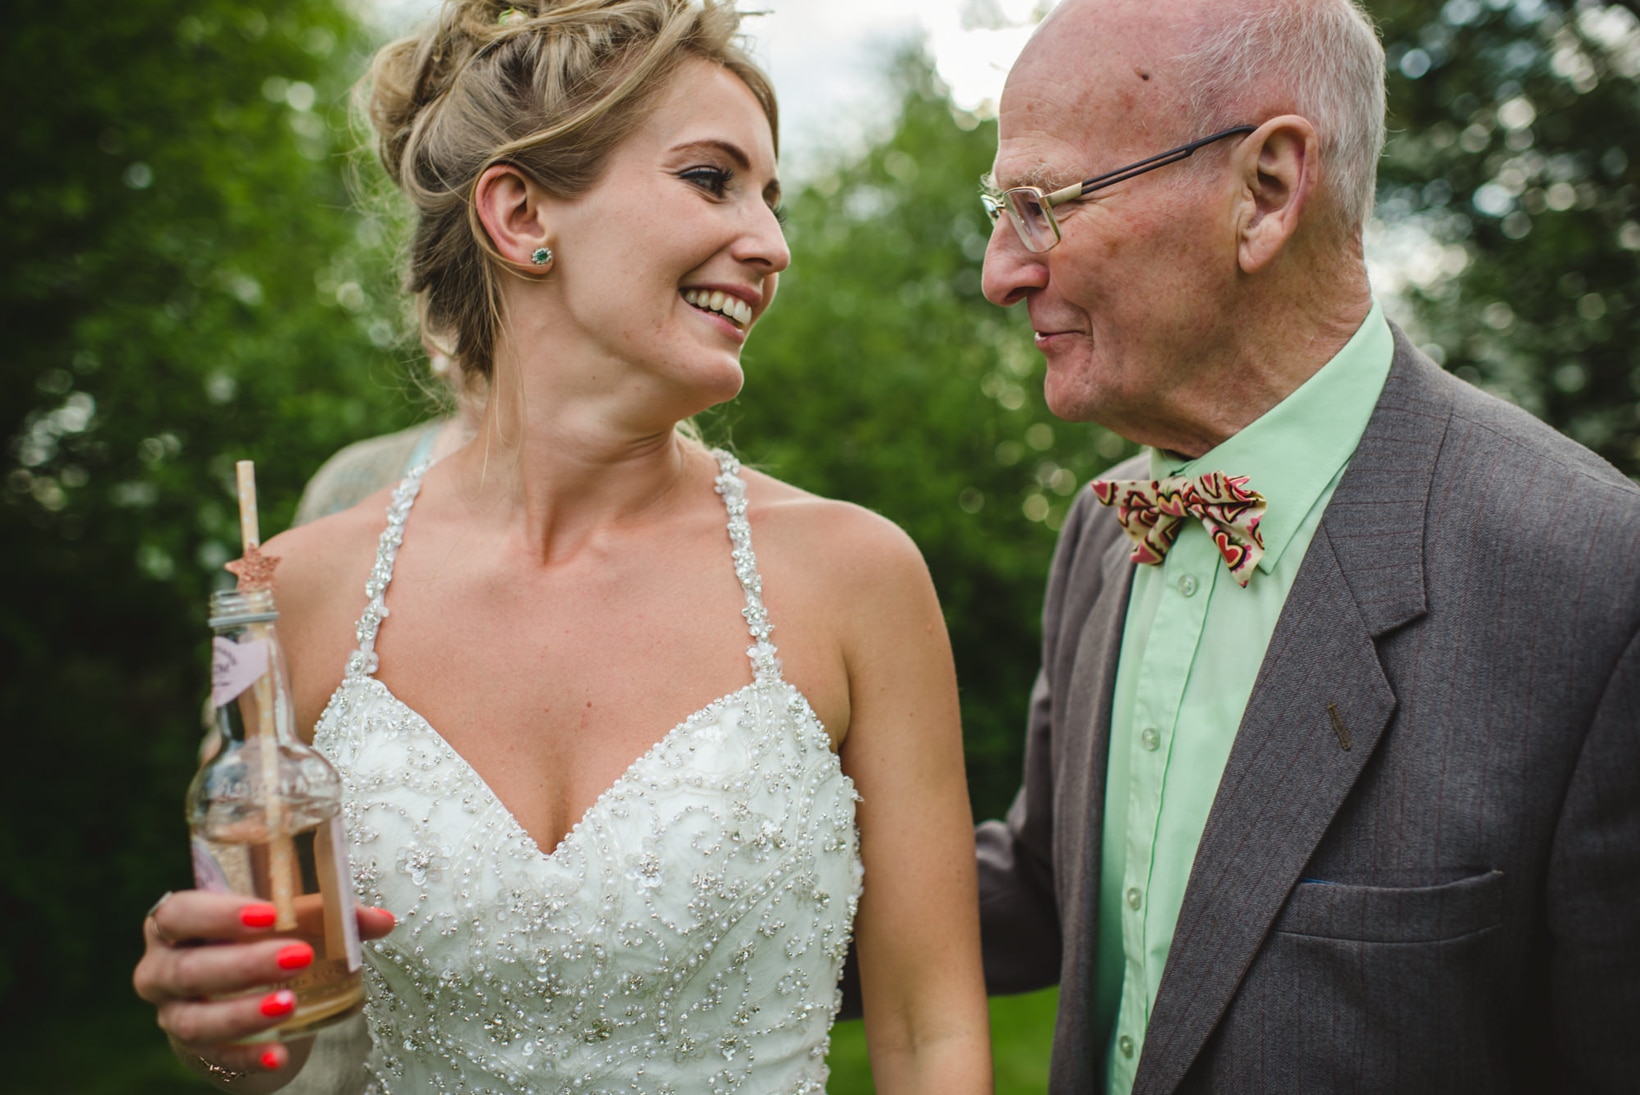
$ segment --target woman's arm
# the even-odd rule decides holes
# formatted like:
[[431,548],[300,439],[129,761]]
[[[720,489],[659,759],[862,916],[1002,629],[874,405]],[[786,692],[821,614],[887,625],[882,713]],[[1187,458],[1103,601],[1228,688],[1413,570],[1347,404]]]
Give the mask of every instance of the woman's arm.
[[988,1016],[980,957],[974,837],[966,784],[955,674],[947,632],[925,564],[907,535],[874,516],[864,521],[850,554],[846,619],[841,620],[851,715],[840,756],[862,799],[857,809],[866,877],[856,927],[867,1040],[876,1087],[885,1094],[991,1092],[992,1086]]

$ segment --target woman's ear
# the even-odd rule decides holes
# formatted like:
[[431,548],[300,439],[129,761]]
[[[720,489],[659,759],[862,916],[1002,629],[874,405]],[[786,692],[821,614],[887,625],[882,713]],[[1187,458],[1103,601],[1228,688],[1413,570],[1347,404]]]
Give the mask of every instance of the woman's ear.
[[479,176],[474,193],[474,204],[477,215],[496,253],[504,260],[522,272],[543,273],[553,260],[546,214],[546,194],[539,185],[514,166],[505,163],[491,165]]
[[1266,121],[1238,147],[1235,156],[1243,187],[1242,207],[1239,212],[1238,264],[1245,273],[1254,273],[1267,267],[1297,234],[1306,216],[1315,214],[1315,190],[1319,180],[1319,139],[1310,121],[1298,115],[1284,115]]

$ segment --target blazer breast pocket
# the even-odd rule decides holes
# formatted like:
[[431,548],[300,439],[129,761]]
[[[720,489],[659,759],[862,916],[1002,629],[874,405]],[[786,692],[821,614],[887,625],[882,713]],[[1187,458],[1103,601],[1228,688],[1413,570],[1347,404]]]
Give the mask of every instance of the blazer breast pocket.
[[1511,1073],[1515,1057],[1499,1051],[1499,1032],[1519,1007],[1519,962],[1509,951],[1511,906],[1505,873],[1462,864],[1442,872],[1415,870],[1355,874],[1340,883],[1301,882],[1293,889],[1215,1031],[1193,1092],[1346,1092],[1352,1095],[1485,1095],[1533,1090]]
[[1493,870],[1441,884],[1411,887],[1388,887],[1308,881],[1298,883],[1272,928],[1276,933],[1368,943],[1400,944],[1454,940],[1500,926],[1504,907],[1504,874]]

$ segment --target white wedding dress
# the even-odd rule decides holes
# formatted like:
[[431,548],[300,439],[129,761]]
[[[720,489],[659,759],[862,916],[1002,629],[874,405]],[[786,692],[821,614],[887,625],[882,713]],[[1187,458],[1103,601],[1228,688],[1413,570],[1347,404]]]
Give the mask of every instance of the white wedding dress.
[[315,742],[341,772],[357,897],[398,914],[400,925],[385,939],[366,945],[370,1091],[384,1095],[436,1093],[636,1093],[781,1095],[824,1092],[829,1031],[840,999],[838,983],[861,887],[854,790],[806,698],[782,678],[763,603],[737,461],[718,452],[733,564],[745,592],[752,682],[686,718],[640,758],[598,799],[552,853],[544,854],[484,782],[430,724],[376,680],[375,636],[388,612],[384,599],[423,468],[411,473],[394,494],[346,675],[316,726]]

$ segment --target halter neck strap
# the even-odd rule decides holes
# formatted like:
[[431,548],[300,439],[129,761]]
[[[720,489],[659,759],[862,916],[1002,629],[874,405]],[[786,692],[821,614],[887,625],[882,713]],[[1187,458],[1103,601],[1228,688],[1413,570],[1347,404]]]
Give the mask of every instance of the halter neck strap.
[[356,626],[357,650],[350,655],[346,670],[347,677],[372,676],[379,668],[379,659],[373,648],[382,622],[389,614],[384,597],[391,580],[398,550],[402,543],[404,525],[420,489],[422,477],[433,462],[427,461],[412,469],[394,490],[387,512],[387,523],[380,537],[375,562],[365,586],[367,605]]
[[717,459],[720,471],[715,488],[722,497],[728,516],[728,530],[732,547],[731,558],[747,602],[742,611],[753,642],[747,651],[757,681],[780,680],[781,668],[776,648],[770,639],[773,628],[762,600],[762,583],[751,542],[744,481],[740,477],[741,462],[726,451],[713,449],[713,456]]

